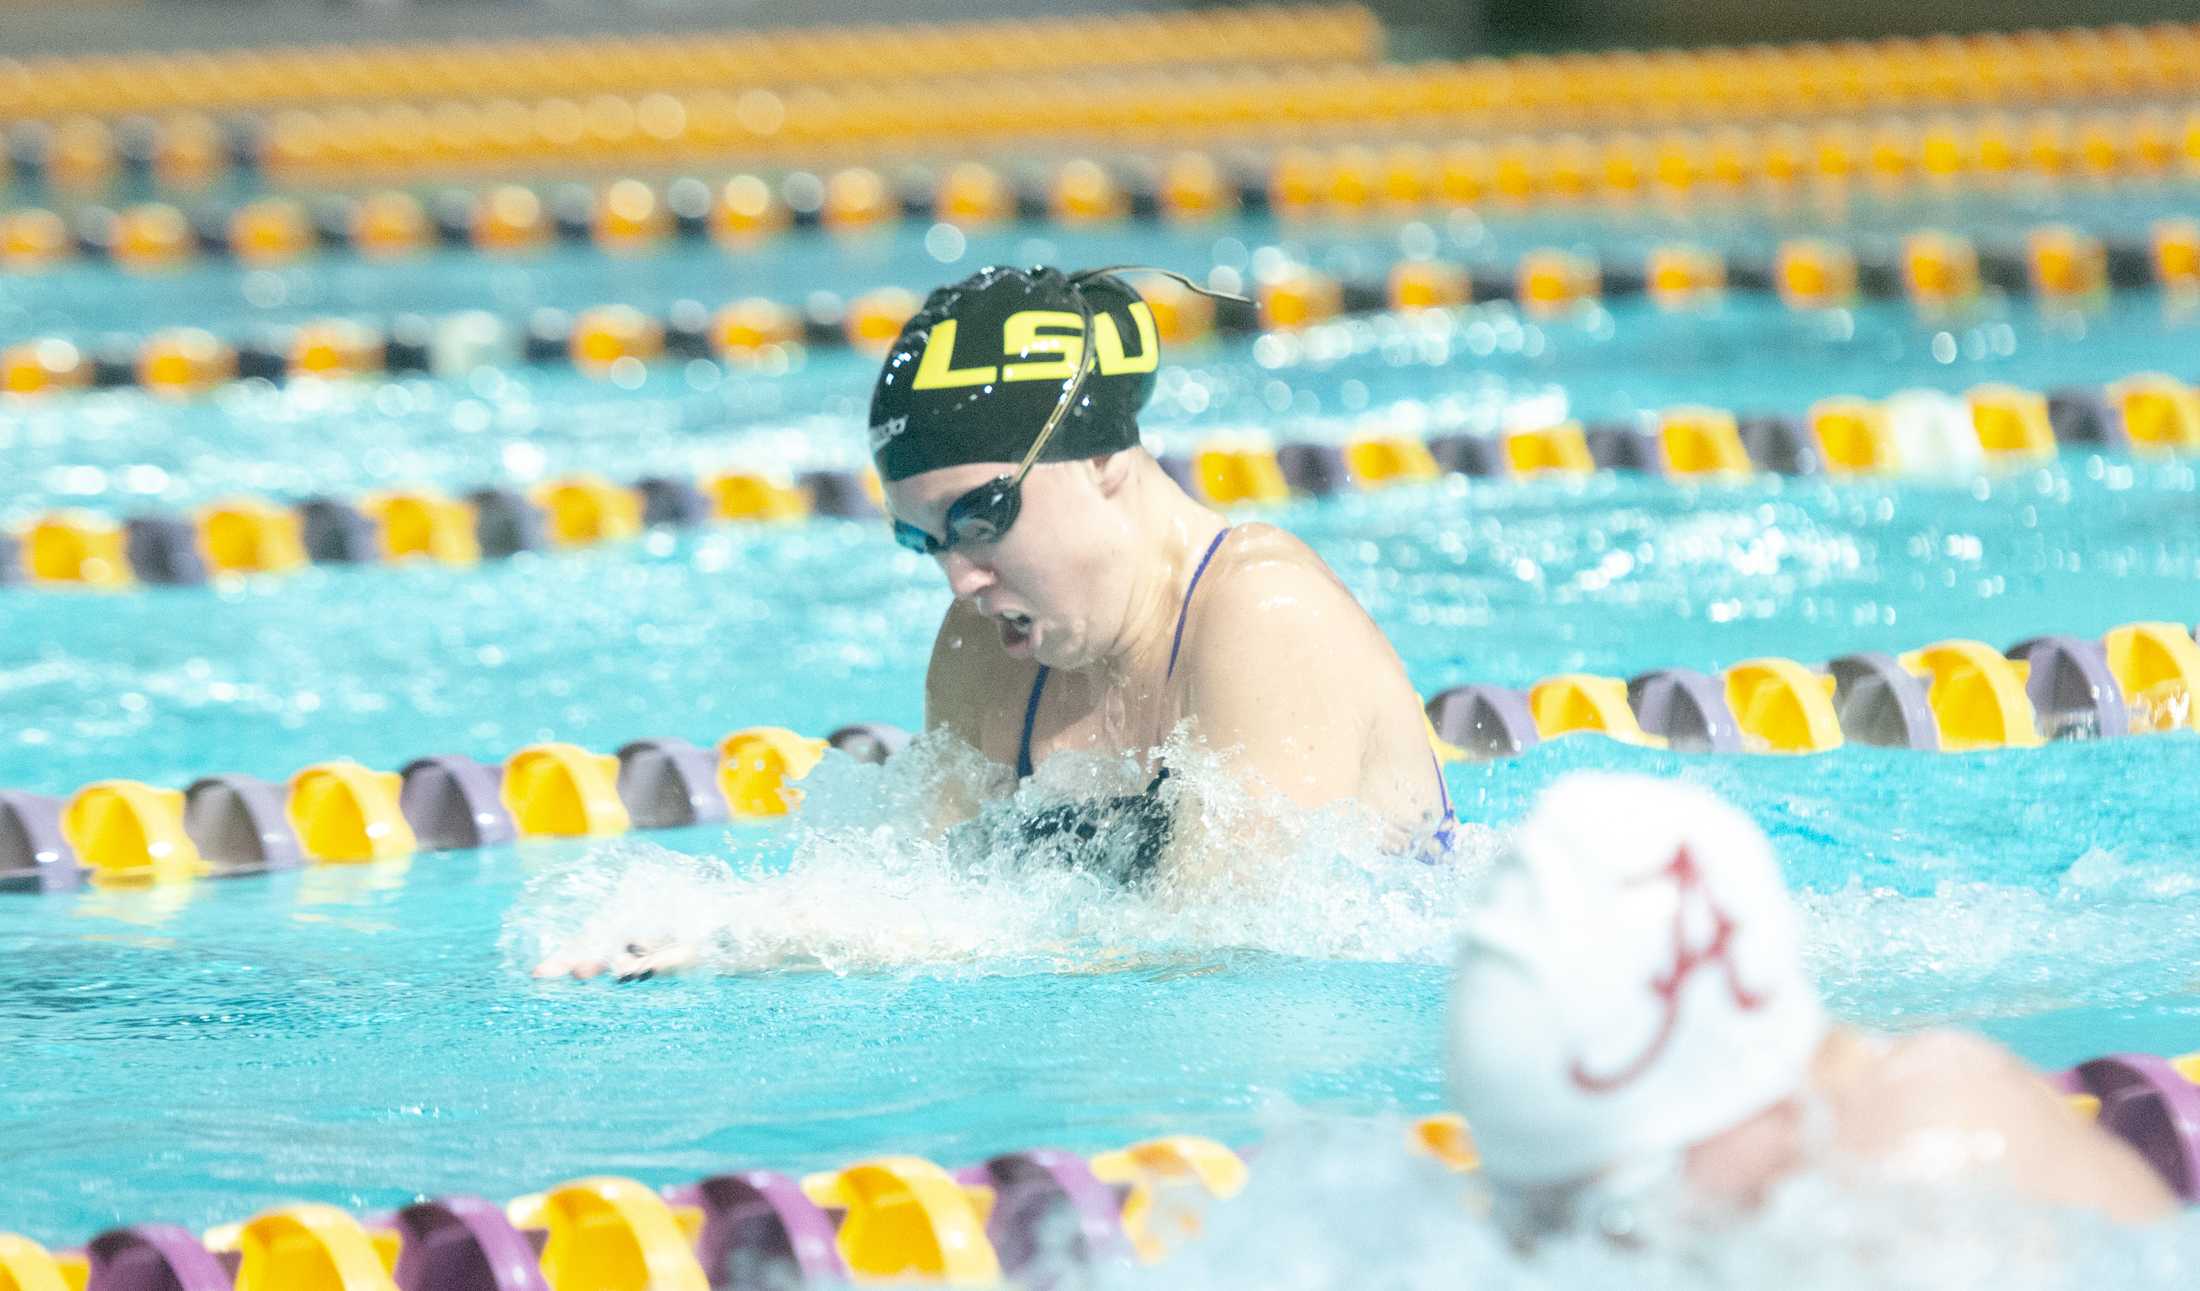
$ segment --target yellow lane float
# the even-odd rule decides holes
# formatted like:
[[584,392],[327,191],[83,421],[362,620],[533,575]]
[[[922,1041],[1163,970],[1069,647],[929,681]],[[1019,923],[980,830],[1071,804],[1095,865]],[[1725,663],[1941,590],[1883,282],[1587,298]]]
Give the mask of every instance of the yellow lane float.
[[827,180],[820,214],[824,227],[839,234],[853,234],[876,230],[890,222],[894,215],[889,191],[883,178],[875,171],[865,167],[851,167],[834,172]]
[[1409,1145],[1433,1157],[1455,1172],[1475,1170],[1479,1164],[1479,1153],[1464,1118],[1454,1112],[1422,1117],[1411,1124],[1408,1136]]
[[297,510],[258,499],[246,498],[217,502],[199,510],[197,520],[201,551],[211,571],[219,573],[252,573],[285,572],[303,567],[309,559],[304,546],[302,517]]
[[935,196],[935,210],[940,220],[968,229],[990,226],[1013,218],[1016,212],[1015,193],[1006,179],[993,167],[982,163],[965,161],[950,167],[940,180]]
[[155,202],[131,207],[116,216],[112,232],[111,258],[119,267],[136,272],[155,272],[175,269],[196,256],[196,238],[185,216],[173,206]]
[[1775,290],[1789,309],[1838,309],[1853,303],[1857,295],[1857,268],[1853,252],[1840,244],[1814,239],[1784,241],[1777,250],[1774,270]]
[[1367,436],[1348,441],[1342,450],[1347,469],[1361,488],[1374,488],[1396,483],[1423,482],[1439,478],[1441,471],[1425,442],[1416,438],[1397,436]]
[[2100,239],[2059,224],[2034,230],[2026,238],[2026,259],[2032,289],[2040,298],[2061,302],[2090,299],[2105,293],[2108,287],[2106,250]]
[[202,329],[184,328],[157,332],[143,343],[138,354],[138,384],[153,394],[180,398],[205,391],[235,377],[236,357],[233,348]]
[[2135,451],[2151,453],[2200,449],[2200,392],[2175,377],[2159,374],[2138,374],[2107,386],[2106,397],[2118,414],[2127,439]]
[[712,209],[712,232],[717,241],[732,250],[750,249],[784,229],[791,220],[791,214],[765,181],[754,175],[737,175],[721,186]]
[[2174,219],[2157,222],[2151,230],[2151,246],[2157,283],[2166,290],[2183,295],[2200,294],[2200,220]]
[[506,184],[495,187],[482,197],[474,212],[471,231],[473,245],[478,250],[493,254],[516,254],[534,251],[547,243],[551,235],[550,223],[540,198],[533,190],[519,185]]
[[1591,259],[1569,252],[1550,249],[1528,251],[1516,269],[1516,287],[1519,303],[1523,311],[1534,317],[1549,317],[1565,313],[1597,297],[1602,289],[1598,266]]
[[2104,639],[2110,669],[2132,710],[2133,729],[2161,731],[2182,728],[2200,730],[2200,660],[2200,645],[2181,623],[2143,622],[2123,625],[2108,632]]
[[1335,318],[1342,310],[1341,284],[1329,276],[1298,268],[1263,285],[1258,293],[1263,327],[1278,331],[1296,330]]
[[481,559],[474,507],[461,500],[423,491],[371,493],[361,498],[358,510],[376,524],[380,532],[384,558],[393,561],[421,557],[447,564],[471,564]]
[[701,488],[711,504],[713,515],[720,519],[734,521],[770,521],[799,519],[809,513],[809,498],[789,481],[766,474],[747,472],[725,472],[706,479]]
[[372,328],[348,319],[326,319],[301,324],[293,335],[289,352],[289,370],[294,375],[334,378],[354,377],[379,371],[383,366],[383,340]]
[[425,209],[416,197],[400,191],[384,191],[369,194],[361,199],[353,211],[351,222],[351,245],[361,255],[371,259],[389,260],[415,255],[425,251],[433,241],[433,232]]
[[1076,159],[1064,164],[1055,176],[1050,191],[1050,208],[1057,221],[1072,227],[1106,222],[1121,218],[1127,209],[1127,200],[1110,172],[1092,160]]
[[2046,398],[2039,393],[2007,385],[1990,383],[1973,387],[1965,396],[1980,445],[1989,459],[2003,462],[2052,460],[2057,450]]
[[37,208],[0,213],[0,270],[12,273],[34,272],[50,267],[72,256],[74,249],[67,224],[54,212]]
[[642,529],[643,500],[639,492],[593,475],[579,475],[543,483],[530,492],[533,500],[546,512],[551,539],[560,546],[584,545],[632,537]]
[[18,343],[0,350],[0,394],[31,396],[82,388],[90,382],[93,369],[76,346],[64,340],[45,339]]
[[501,796],[520,836],[591,836],[624,834],[631,826],[629,814],[617,791],[618,759],[610,755],[597,755],[570,743],[554,742],[530,746],[513,755],[505,767]]
[[52,583],[74,584],[110,590],[129,585],[135,580],[126,553],[125,529],[107,517],[82,512],[66,511],[45,514],[31,524],[22,537],[22,561],[31,580]]
[[1698,309],[1716,300],[1726,288],[1727,272],[1724,258],[1701,248],[1682,244],[1664,244],[1652,249],[1646,264],[1646,288],[1654,304],[1667,312]]
[[673,1207],[652,1190],[629,1178],[593,1177],[573,1181],[546,1192],[514,1199],[507,1207],[507,1217],[516,1228],[544,1234],[539,1264],[552,1291],[709,1291],[709,1284],[691,1246],[702,1222],[698,1210]]
[[1873,401],[1839,396],[1814,403],[1808,413],[1808,423],[1828,475],[1877,475],[1892,472],[1898,465],[1891,425],[1884,405]]
[[1176,154],[1165,164],[1160,182],[1160,204],[1165,217],[1177,223],[1194,223],[1214,219],[1235,209],[1238,197],[1211,156],[1202,152],[1189,151]]
[[1188,289],[1170,279],[1160,279],[1150,284],[1141,284],[1139,289],[1147,304],[1154,320],[1158,338],[1165,346],[1187,345],[1207,338],[1213,330],[1215,306],[1211,298]]
[[719,785],[735,819],[758,819],[783,815],[800,803],[802,793],[789,783],[807,776],[829,747],[825,741],[803,737],[782,727],[751,727],[732,733],[719,743]]
[[153,787],[136,781],[114,780],[88,785],[73,795],[64,809],[61,822],[63,834],[79,860],[98,880],[163,882],[195,876],[206,869],[200,854],[184,827],[184,796],[180,791]]
[[1628,744],[1655,746],[1660,741],[1643,731],[1629,704],[1626,683],[1622,679],[1586,674],[1566,674],[1542,679],[1529,689],[1528,702],[1540,738],[1547,739],[1578,732],[1597,733]]
[[1233,447],[1222,444],[1208,444],[1193,455],[1193,472],[1199,491],[1205,500],[1217,505],[1245,503],[1273,503],[1288,500],[1290,491],[1273,450],[1262,446]]
[[1727,701],[1739,728],[1772,752],[1787,753],[1815,752],[1839,748],[1845,740],[1833,703],[1836,678],[1818,673],[1791,659],[1768,657],[1746,661],[1726,670],[1724,681]]
[[1450,262],[1430,260],[1407,260],[1394,265],[1387,278],[1387,298],[1393,308],[1403,310],[1444,308],[1466,304],[1472,297],[1471,278],[1465,267]]
[[291,779],[285,810],[304,854],[316,860],[334,862],[376,861],[408,856],[419,850],[414,832],[400,809],[401,778],[397,773],[373,771],[353,761],[334,761],[305,768]]
[[273,1209],[239,1225],[214,1230],[205,1237],[207,1249],[218,1254],[232,1253],[239,1257],[234,1291],[398,1291],[391,1275],[398,1252],[395,1234],[369,1234],[351,1214],[329,1205],[300,1204]]
[[671,215],[654,187],[639,180],[622,178],[606,187],[595,204],[592,221],[592,235],[597,246],[615,254],[633,254],[649,250],[666,237],[671,228]]
[[54,1254],[27,1238],[12,1233],[0,1233],[0,1291],[84,1291],[89,1271],[81,1257]]
[[1898,656],[1902,667],[1929,681],[1928,701],[1938,722],[1944,747],[1950,751],[1998,747],[2033,747],[2042,743],[2025,686],[2028,669],[2024,662],[2011,660],[1981,641],[1953,638]]
[[659,358],[663,350],[663,332],[661,323],[631,306],[615,305],[586,310],[576,320],[569,338],[569,350],[573,363],[582,373],[593,376],[609,375],[621,364],[647,363]]
[[713,317],[710,337],[714,350],[721,359],[733,364],[754,363],[762,359],[768,351],[797,344],[802,340],[802,324],[793,312],[784,306],[764,298],[746,298],[725,306]]
[[1668,409],[1661,414],[1659,424],[1659,452],[1665,472],[1674,477],[1712,476],[1738,478],[1752,473],[1753,468],[1740,435],[1737,420],[1730,411],[1708,407],[1688,406]]
[[860,353],[881,356],[891,345],[907,321],[916,314],[921,303],[913,293],[899,288],[885,288],[866,293],[849,304],[845,320],[844,331],[849,344]]
[[994,1199],[990,1188],[962,1185],[938,1165],[914,1156],[880,1158],[802,1180],[803,1192],[819,1207],[841,1213],[837,1244],[849,1273],[862,1280],[924,1278],[955,1286],[993,1286],[1001,1277],[1000,1263],[984,1229]]
[[[1174,1242],[1197,1236],[1198,1217],[1189,1211],[1165,1207],[1171,1193],[1189,1187],[1208,1198],[1226,1200],[1237,1195],[1247,1183],[1248,1172],[1243,1160],[1223,1144],[1198,1136],[1180,1135],[1156,1139],[1092,1157],[1089,1164],[1095,1179],[1129,1187],[1120,1214],[1124,1233],[1139,1256],[1148,1263],[1157,1262]],[[1166,1221],[1168,1229],[1156,1231]]]
[[1967,239],[1931,230],[1912,234],[1904,239],[1901,254],[1902,279],[1911,301],[1922,308],[1937,311],[1964,304],[1979,295],[1980,278],[1976,247]]
[[241,263],[253,267],[273,267],[287,265],[300,259],[313,249],[315,238],[313,227],[302,205],[288,198],[267,198],[244,204],[232,213],[228,222],[228,239],[232,255]]
[[1543,475],[1586,476],[1596,469],[1583,428],[1575,421],[1554,426],[1506,433],[1503,443],[1507,465],[1514,476],[1523,478]]

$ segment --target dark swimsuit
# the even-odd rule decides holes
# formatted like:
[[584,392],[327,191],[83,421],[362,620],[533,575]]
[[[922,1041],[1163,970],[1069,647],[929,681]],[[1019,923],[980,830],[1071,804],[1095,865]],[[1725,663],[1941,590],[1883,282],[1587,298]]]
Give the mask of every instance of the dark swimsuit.
[[[1098,865],[1127,883],[1148,876],[1171,840],[1172,814],[1158,794],[1171,773],[1164,763],[1141,794],[1114,797],[1091,803],[1068,803],[1043,810],[1024,823],[1026,841],[1060,840],[1097,845]],[[1193,593],[1230,530],[1226,528],[1215,536],[1195,569],[1179,609],[1165,680],[1173,679]],[[1049,670],[1041,664],[1031,687],[1015,769],[1020,782],[1035,774],[1030,746]],[[1445,852],[1451,850],[1455,817],[1439,763],[1437,768],[1443,815],[1434,839]]]

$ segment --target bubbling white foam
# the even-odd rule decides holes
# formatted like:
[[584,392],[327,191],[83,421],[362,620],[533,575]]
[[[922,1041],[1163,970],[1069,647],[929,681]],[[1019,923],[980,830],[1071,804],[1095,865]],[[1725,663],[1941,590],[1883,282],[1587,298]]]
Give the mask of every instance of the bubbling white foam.
[[1171,772],[1157,796],[1175,815],[1181,865],[1126,883],[1121,831],[1032,838],[1027,823],[1057,809],[1141,793],[1146,778],[1137,758],[1057,754],[1010,794],[1011,774],[948,737],[924,736],[882,767],[830,754],[803,784],[805,801],[782,834],[729,834],[727,857],[693,857],[637,840],[620,841],[530,882],[506,919],[505,952],[523,967],[547,957],[606,961],[633,945],[693,947],[700,967],[735,973],[794,967],[846,972],[912,968],[957,973],[1000,968],[1126,966],[1228,948],[1332,960],[1435,963],[1448,962],[1472,881],[1496,845],[1496,832],[1467,826],[1450,861],[1431,865],[1401,853],[1371,818],[1348,805],[1309,812],[1241,784],[1224,760],[1179,732],[1160,751]]
[[1734,1291],[1888,1288],[1945,1291],[2189,1285],[2200,1268],[2200,1219],[2188,1216],[2146,1228],[2122,1228],[2087,1214],[2048,1208],[2013,1198],[1980,1179],[1933,1186],[1897,1185],[1856,1168],[1800,1173],[1776,1187],[1761,1211],[1684,1227],[1625,1249],[1591,1233],[1559,1237],[1526,1254],[1511,1247],[1487,1216],[1487,1197],[1473,1176],[1453,1176],[1406,1147],[1403,1124],[1321,1118],[1275,1126],[1264,1136],[1250,1184],[1237,1199],[1204,1207],[1198,1236],[1155,1267],[1102,1266],[1067,1284],[1122,1291],[1188,1287],[1274,1291],[1414,1291],[1468,1287],[1555,1291],[1607,1291],[1614,1287]]

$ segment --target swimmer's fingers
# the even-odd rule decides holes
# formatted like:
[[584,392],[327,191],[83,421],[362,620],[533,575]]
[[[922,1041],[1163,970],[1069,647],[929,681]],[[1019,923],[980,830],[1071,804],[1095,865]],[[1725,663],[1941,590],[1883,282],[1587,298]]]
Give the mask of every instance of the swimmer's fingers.
[[692,966],[696,962],[697,954],[693,947],[685,944],[676,943],[651,950],[631,947],[611,965],[619,982],[630,982],[647,980],[661,973],[671,974]]
[[543,979],[569,976],[581,980],[592,978],[603,972],[606,966],[602,961],[585,957],[563,957],[553,956],[537,964],[532,971],[532,977]]

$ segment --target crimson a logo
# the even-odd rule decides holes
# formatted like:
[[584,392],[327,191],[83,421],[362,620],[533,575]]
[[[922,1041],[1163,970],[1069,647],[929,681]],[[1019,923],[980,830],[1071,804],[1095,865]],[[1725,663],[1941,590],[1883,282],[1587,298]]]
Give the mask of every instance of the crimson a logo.
[[[1602,1095],[1617,1091],[1644,1075],[1670,1043],[1678,1022],[1682,989],[1697,972],[1715,966],[1723,969],[1728,992],[1735,1006],[1746,1013],[1763,1007],[1767,997],[1745,989],[1731,956],[1731,941],[1739,925],[1712,899],[1686,845],[1677,850],[1669,864],[1636,883],[1673,882],[1676,892],[1670,970],[1653,976],[1647,986],[1662,1011],[1657,1031],[1639,1055],[1613,1071],[1595,1074],[1579,1056],[1572,1061],[1569,1073],[1572,1083],[1584,1093]],[[1712,927],[1708,941],[1691,946],[1687,930],[1692,900],[1696,909],[1708,912]]]

